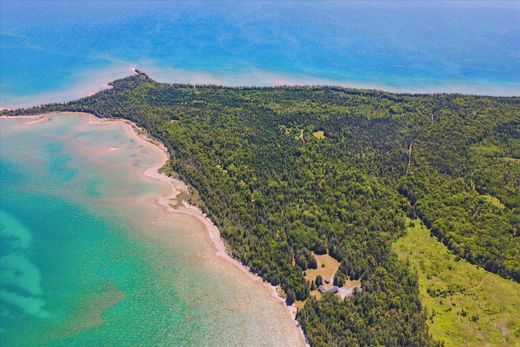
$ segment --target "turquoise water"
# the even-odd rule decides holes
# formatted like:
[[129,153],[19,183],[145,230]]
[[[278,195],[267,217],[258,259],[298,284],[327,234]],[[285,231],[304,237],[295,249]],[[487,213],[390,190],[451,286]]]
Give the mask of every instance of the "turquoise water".
[[0,119],[0,345],[5,346],[77,346],[110,345],[114,346],[165,345],[171,346],[296,345],[301,342],[298,331],[280,302],[274,299],[268,289],[216,255],[204,228],[193,218],[167,212],[157,204],[158,197],[167,195],[167,186],[146,178],[142,171],[160,161],[160,153],[152,146],[130,139],[120,123],[91,124],[86,116],[53,116],[33,124],[31,119]]
[[68,99],[89,93],[112,79],[129,74],[131,67],[139,67],[161,81],[222,83],[229,84],[329,83],[359,86],[374,86],[392,90],[419,91],[455,91],[491,94],[518,94],[520,90],[520,5],[516,1],[462,2],[437,1],[329,2],[126,2],[46,2],[1,1],[0,6],[0,87],[1,105],[8,106]]

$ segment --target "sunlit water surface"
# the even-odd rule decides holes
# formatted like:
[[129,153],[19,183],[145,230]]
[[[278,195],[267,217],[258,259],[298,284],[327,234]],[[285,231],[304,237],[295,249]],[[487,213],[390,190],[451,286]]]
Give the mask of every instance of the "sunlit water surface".
[[296,345],[301,342],[297,329],[280,302],[274,299],[268,289],[216,255],[203,226],[194,218],[167,212],[157,204],[158,197],[168,195],[168,186],[143,176],[144,169],[161,161],[160,153],[155,147],[130,138],[121,123],[92,124],[87,116],[57,115],[35,122],[31,119],[0,119],[0,341],[2,346],[69,345],[93,346],[98,345],[127,346],[145,345],[220,346],[247,345],[269,346]]
[[0,8],[0,106],[8,107],[54,101],[65,101],[89,94],[113,79],[131,74],[130,67],[138,67],[160,81],[189,83],[211,83],[231,85],[328,84],[382,88],[386,90],[416,92],[442,91],[502,95],[520,95],[520,3],[516,1],[239,1],[232,2],[132,1],[55,1],[27,2],[2,0]]

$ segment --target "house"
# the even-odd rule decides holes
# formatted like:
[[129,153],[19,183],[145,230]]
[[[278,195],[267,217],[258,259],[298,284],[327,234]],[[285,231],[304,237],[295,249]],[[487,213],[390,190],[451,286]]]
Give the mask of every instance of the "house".
[[322,285],[321,284],[318,288],[318,291],[323,294],[325,293],[329,293],[336,294],[338,291],[338,287],[336,286],[332,286],[332,287],[328,289],[326,288]]

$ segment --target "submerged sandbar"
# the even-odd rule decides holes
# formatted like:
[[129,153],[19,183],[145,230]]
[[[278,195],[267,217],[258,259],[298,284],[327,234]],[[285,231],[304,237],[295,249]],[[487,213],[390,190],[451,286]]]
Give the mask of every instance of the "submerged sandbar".
[[[251,344],[274,345],[304,345],[304,338],[282,300],[274,294],[273,288],[258,277],[253,275],[243,266],[229,255],[216,227],[199,209],[184,202],[177,208],[171,207],[170,200],[187,193],[187,186],[182,182],[160,174],[159,170],[169,158],[164,147],[146,137],[143,132],[127,121],[100,119],[88,114],[66,113],[2,120],[4,133],[10,133],[8,141],[17,136],[28,139],[32,136],[51,138],[65,145],[63,151],[72,156],[66,167],[77,171],[76,176],[71,179],[69,191],[64,194],[119,220],[122,227],[128,229],[129,237],[148,245],[151,253],[158,252],[162,254],[151,261],[154,271],[160,272],[160,283],[154,284],[146,283],[144,288],[152,285],[172,287],[180,300],[190,307],[183,319],[189,322],[199,320],[205,333],[193,340],[210,344]],[[111,321],[111,312],[130,300],[124,290],[113,282],[113,292],[118,294],[118,299],[107,304],[105,313],[92,315],[83,309],[79,310],[80,315],[94,317],[92,324],[85,324],[85,330],[103,329],[103,324]],[[60,323],[62,328],[67,327],[62,333],[66,335],[82,333],[70,328],[70,324],[82,316],[75,315]],[[96,182],[87,190],[82,188],[86,181]],[[93,180],[86,170],[87,166],[98,181]],[[83,301],[74,307],[88,307]],[[165,303],[173,299],[164,296]],[[213,343],[208,342],[207,338],[214,339]],[[168,273],[175,270],[175,276]],[[169,257],[162,256],[165,251]]]

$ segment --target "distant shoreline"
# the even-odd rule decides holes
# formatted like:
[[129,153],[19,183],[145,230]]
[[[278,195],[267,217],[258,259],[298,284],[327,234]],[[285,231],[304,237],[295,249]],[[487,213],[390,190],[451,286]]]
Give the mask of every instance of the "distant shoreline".
[[20,108],[26,108],[49,103],[60,103],[90,96],[100,91],[110,88],[111,81],[126,77],[137,70],[144,71],[153,79],[159,83],[174,84],[184,84],[214,86],[233,88],[264,87],[269,88],[284,87],[338,87],[350,89],[359,89],[406,95],[421,94],[427,95],[436,94],[451,94],[470,95],[486,97],[520,97],[520,83],[504,83],[500,84],[487,81],[433,81],[415,85],[401,86],[394,86],[380,82],[371,82],[356,80],[340,80],[300,74],[287,74],[261,70],[257,70],[238,72],[234,75],[221,75],[205,71],[150,67],[145,66],[137,68],[116,66],[109,68],[100,72],[94,71],[97,75],[92,80],[86,79],[79,80],[64,88],[58,88],[30,95],[20,96],[12,95],[8,97],[11,101],[5,100],[5,96],[1,99],[0,110],[10,110]]
[[24,125],[36,124],[45,120],[47,116],[55,115],[59,115],[63,116],[67,115],[82,116],[88,117],[89,123],[94,124],[119,123],[123,126],[125,132],[129,138],[147,145],[151,145],[162,154],[161,162],[150,167],[145,170],[144,175],[152,179],[168,184],[171,189],[171,193],[166,197],[158,199],[158,204],[170,212],[191,216],[203,224],[207,232],[207,236],[215,249],[217,255],[226,261],[230,263],[245,273],[250,279],[263,285],[269,290],[273,298],[278,301],[283,305],[285,310],[298,329],[302,341],[302,345],[308,346],[307,340],[299,323],[296,319],[296,308],[293,306],[287,306],[283,297],[278,294],[276,287],[267,282],[257,275],[251,272],[249,268],[230,255],[218,229],[208,216],[195,206],[183,199],[180,206],[172,207],[170,202],[176,199],[180,196],[188,196],[189,189],[185,182],[159,172],[167,163],[170,158],[167,148],[159,141],[148,136],[144,130],[129,120],[116,118],[100,118],[91,113],[79,112],[52,112],[35,115],[5,116],[0,116],[0,120],[3,118],[10,119],[22,118],[33,119]]

